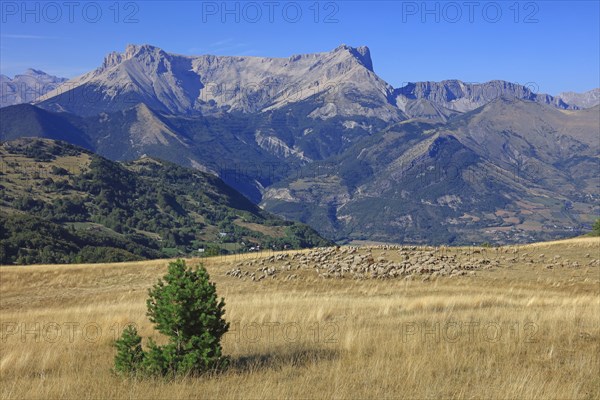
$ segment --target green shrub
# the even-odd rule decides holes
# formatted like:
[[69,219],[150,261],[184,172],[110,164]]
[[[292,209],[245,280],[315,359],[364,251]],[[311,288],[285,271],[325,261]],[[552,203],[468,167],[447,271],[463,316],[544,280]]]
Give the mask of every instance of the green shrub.
[[135,373],[140,369],[144,361],[145,354],[142,349],[141,342],[141,337],[138,335],[137,330],[134,325],[128,325],[123,332],[121,338],[116,341],[115,345],[117,349],[117,354],[115,357],[115,370],[120,373]]

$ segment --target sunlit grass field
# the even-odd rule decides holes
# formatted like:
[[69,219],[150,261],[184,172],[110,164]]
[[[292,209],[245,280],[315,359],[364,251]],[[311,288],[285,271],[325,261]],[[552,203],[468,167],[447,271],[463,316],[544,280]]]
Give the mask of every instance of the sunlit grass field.
[[[586,238],[510,248],[499,267],[478,271],[473,275],[426,280],[379,280],[322,279],[311,269],[299,269],[296,280],[266,279],[257,283],[224,275],[241,258],[237,256],[206,259],[204,263],[226,304],[226,318],[232,325],[223,342],[225,353],[232,357],[232,368],[218,375],[164,379],[122,379],[111,372],[115,352],[112,343],[126,324],[135,323],[143,337],[161,339],[145,316],[147,290],[166,270],[168,260],[115,264],[0,267],[0,320],[2,337],[0,351],[1,397],[5,399],[204,398],[405,398],[600,399],[600,266],[589,263],[600,258],[600,238]],[[476,249],[450,249],[464,258]],[[273,254],[251,254],[248,258],[266,257]],[[548,259],[557,260],[553,268],[547,268]]]

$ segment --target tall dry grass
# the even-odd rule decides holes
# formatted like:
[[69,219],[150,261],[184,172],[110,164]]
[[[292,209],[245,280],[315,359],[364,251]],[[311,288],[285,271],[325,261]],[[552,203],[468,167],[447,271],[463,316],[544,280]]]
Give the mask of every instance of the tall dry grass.
[[[0,352],[0,394],[4,399],[57,398],[353,398],[455,398],[600,399],[600,275],[598,267],[560,268],[546,269],[543,264],[510,263],[472,276],[426,282],[390,281],[319,280],[307,272],[298,281],[242,281],[223,275],[231,266],[232,258],[210,260],[208,268],[226,302],[226,318],[233,324],[224,341],[225,352],[233,357],[232,369],[220,375],[172,380],[134,380],[115,377],[110,371],[115,353],[112,342],[123,326],[130,322],[137,324],[143,337],[156,335],[145,315],[146,290],[166,271],[166,261],[105,265],[10,267],[0,269],[0,323],[3,331]],[[563,242],[526,249],[585,263],[585,254],[600,249],[600,240],[589,242]]]

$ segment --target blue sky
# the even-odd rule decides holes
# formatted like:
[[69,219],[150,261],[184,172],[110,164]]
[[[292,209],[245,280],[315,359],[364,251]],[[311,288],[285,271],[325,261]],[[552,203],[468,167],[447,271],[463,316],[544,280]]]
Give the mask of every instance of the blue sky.
[[126,2],[76,1],[71,7],[61,0],[53,2],[1,1],[0,72],[11,77],[31,66],[61,76],[72,77],[98,67],[108,51],[122,51],[128,43],[156,45],[170,52],[185,54],[252,55],[256,56],[287,57],[293,54],[328,51],[343,43],[353,46],[367,45],[371,50],[375,71],[396,88],[407,82],[426,80],[460,79],[469,82],[484,82],[496,78],[520,83],[551,95],[565,90],[584,91],[600,86],[600,1],[567,2],[555,1],[467,1],[445,2],[381,1],[277,1],[225,2],[219,1],[185,2],[133,1]]

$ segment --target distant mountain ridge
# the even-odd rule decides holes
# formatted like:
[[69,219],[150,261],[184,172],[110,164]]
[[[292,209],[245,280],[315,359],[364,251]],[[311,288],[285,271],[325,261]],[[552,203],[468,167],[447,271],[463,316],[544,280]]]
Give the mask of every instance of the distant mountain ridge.
[[498,80],[482,83],[467,83],[457,80],[448,80],[440,82],[422,82],[410,83],[401,88],[395,89],[394,94],[398,107],[412,117],[423,117],[418,113],[411,113],[411,104],[421,101],[426,101],[435,107],[443,109],[445,115],[468,112],[485,105],[500,97],[507,97],[532,101],[550,105],[562,109],[578,109],[579,106],[567,104],[562,98],[549,95],[536,93],[528,87],[514,83]]
[[192,56],[173,54],[151,45],[128,45],[123,53],[115,52],[108,54],[100,68],[68,81],[60,90],[50,91],[38,100],[40,106],[58,111],[66,111],[81,115],[94,115],[101,112],[119,111],[141,102],[158,111],[175,114],[234,112],[253,113],[279,109],[287,105],[313,99],[325,99],[324,105],[310,112],[310,118],[328,119],[337,116],[362,116],[392,122],[410,118],[431,118],[433,114],[417,112],[423,107],[414,107],[411,103],[417,100],[425,100],[432,103],[432,107],[452,110],[435,113],[434,119],[445,118],[453,113],[470,111],[500,96],[507,96],[550,104],[562,109],[577,108],[581,106],[568,104],[563,98],[534,92],[532,88],[500,80],[474,84],[453,80],[438,82],[417,82],[395,89],[375,74],[369,48],[365,46],[354,48],[343,44],[330,52],[298,55],[282,58],[223,56],[206,55]]
[[[6,87],[1,106],[35,101],[43,107],[58,111],[66,111],[81,115],[93,115],[108,111],[120,111],[142,102],[160,112],[179,114],[234,112],[252,113],[272,110],[313,97],[328,97],[325,107],[313,111],[311,118],[330,118],[335,115],[363,115],[391,121],[413,118],[444,120],[458,112],[467,112],[483,105],[500,96],[507,96],[550,104],[562,109],[591,108],[600,102],[600,88],[584,93],[565,92],[555,96],[537,93],[534,87],[498,80],[481,83],[468,83],[454,79],[437,82],[413,82],[399,88],[393,88],[375,74],[369,48],[342,45],[329,52],[297,55],[284,58],[223,56],[208,55],[194,56],[172,54],[152,45],[128,45],[123,53],[113,52],[105,56],[103,63],[95,70],[73,79],[57,78],[38,70],[30,69],[12,79],[2,75],[0,78]],[[360,107],[360,101],[368,102],[369,107]]]
[[566,92],[560,93],[557,97],[562,99],[565,102],[574,106],[581,108],[591,108],[597,106],[600,102],[600,88],[598,88],[582,93],[570,92]]
[[0,74],[0,107],[32,102],[41,96],[55,89],[63,83],[67,81],[67,78],[57,77],[46,73],[40,70],[30,68],[21,74],[15,75],[12,79],[5,75]]

